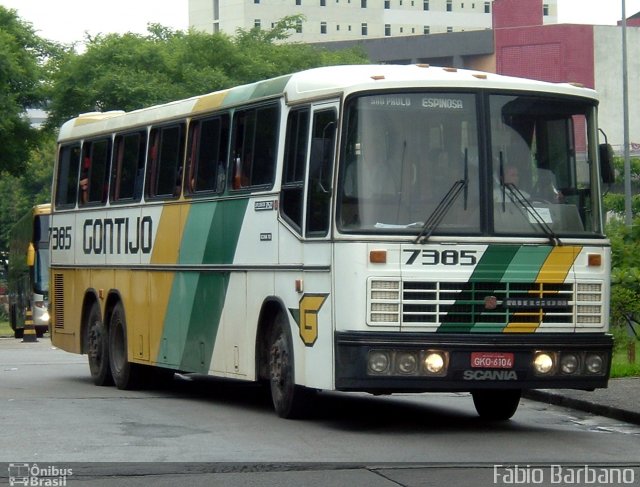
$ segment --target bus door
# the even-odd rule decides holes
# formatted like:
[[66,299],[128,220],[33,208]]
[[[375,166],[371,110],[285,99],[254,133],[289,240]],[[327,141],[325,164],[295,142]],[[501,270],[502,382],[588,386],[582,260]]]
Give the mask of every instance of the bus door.
[[325,103],[312,106],[309,135],[308,158],[305,197],[303,261],[303,287],[299,303],[299,336],[305,348],[305,383],[317,387],[332,388],[332,371],[327,368],[320,370],[310,364],[324,363],[331,352],[333,341],[332,310],[330,297],[331,289],[331,274],[332,248],[330,240],[330,226],[331,200],[337,129],[338,103]]

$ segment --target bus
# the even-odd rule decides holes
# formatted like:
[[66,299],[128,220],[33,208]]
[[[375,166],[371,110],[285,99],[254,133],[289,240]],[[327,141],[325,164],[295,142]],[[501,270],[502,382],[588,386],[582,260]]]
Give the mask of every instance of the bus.
[[31,310],[33,322],[37,336],[41,337],[48,331],[50,319],[48,309],[49,281],[49,226],[51,210],[51,205],[47,203],[34,206],[10,229],[9,237],[8,278],[9,314],[10,325],[14,332],[15,338],[23,338],[26,310]]
[[469,391],[478,414],[486,419],[508,419],[515,413],[523,390],[539,388],[595,389],[607,386],[612,347],[608,326],[610,283],[610,245],[603,232],[601,186],[611,180],[609,152],[598,141],[596,92],[573,84],[541,82],[467,70],[419,65],[365,65],[322,67],[131,112],[86,113],[61,126],[54,178],[51,241],[52,341],[58,348],[87,355],[93,383],[127,389],[143,386],[156,373],[192,373],[263,383],[270,391],[275,412],[285,419],[307,415],[317,390],[377,393]]

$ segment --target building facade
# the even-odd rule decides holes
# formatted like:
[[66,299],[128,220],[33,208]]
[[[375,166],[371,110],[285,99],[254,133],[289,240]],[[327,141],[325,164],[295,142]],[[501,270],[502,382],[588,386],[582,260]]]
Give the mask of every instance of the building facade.
[[[622,152],[624,145],[623,134],[622,33],[619,25],[588,25],[568,24],[544,25],[542,17],[538,13],[538,7],[542,0],[496,0],[494,4],[493,21],[493,30],[495,49],[495,73],[517,76],[553,82],[575,82],[596,90],[600,97],[599,124],[616,152]],[[633,115],[640,112],[640,94],[637,89],[640,84],[640,19],[637,14],[627,20],[627,58],[628,68],[630,149],[635,154],[640,153],[640,118]]]
[[[486,0],[189,0],[189,22],[191,27],[208,33],[223,32],[233,35],[237,29],[249,30],[256,27],[270,30],[282,17],[299,14],[304,16],[288,40],[294,42],[305,42],[310,43],[431,34],[492,29],[492,1]],[[555,23],[557,19],[557,0],[544,0],[542,13],[545,23]]]

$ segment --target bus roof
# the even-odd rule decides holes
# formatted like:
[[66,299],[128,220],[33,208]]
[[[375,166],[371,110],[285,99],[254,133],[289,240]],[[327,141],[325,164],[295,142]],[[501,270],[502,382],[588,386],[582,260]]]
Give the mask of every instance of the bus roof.
[[146,126],[153,123],[188,117],[272,97],[284,96],[286,101],[291,104],[324,97],[339,96],[362,90],[392,89],[399,87],[469,89],[498,89],[520,91],[541,92],[589,98],[597,101],[596,91],[571,83],[553,83],[499,75],[480,71],[435,67],[424,64],[411,65],[352,65],[321,67],[190,98],[128,112],[121,111],[95,112],[83,114],[62,124],[58,141],[62,141]]

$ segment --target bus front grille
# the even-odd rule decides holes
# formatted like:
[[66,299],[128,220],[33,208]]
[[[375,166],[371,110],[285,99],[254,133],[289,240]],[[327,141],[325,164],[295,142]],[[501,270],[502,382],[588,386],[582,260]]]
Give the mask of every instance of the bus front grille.
[[514,331],[532,331],[539,326],[562,328],[579,327],[600,327],[603,322],[602,284],[598,283],[537,283],[425,281],[382,279],[371,278],[369,282],[368,303],[368,325],[373,326],[401,325],[406,328],[456,332],[501,332],[508,326]]

